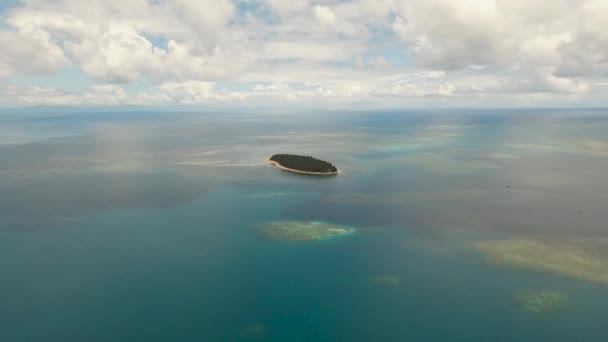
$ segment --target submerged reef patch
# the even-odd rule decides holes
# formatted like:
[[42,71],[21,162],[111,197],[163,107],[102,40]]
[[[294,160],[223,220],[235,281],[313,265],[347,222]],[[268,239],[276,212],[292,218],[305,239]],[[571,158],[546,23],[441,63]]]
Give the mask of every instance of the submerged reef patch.
[[488,262],[496,265],[542,271],[561,275],[586,281],[608,287],[608,245],[602,240],[551,239],[544,241],[529,239],[511,239],[509,240],[485,241],[478,244],[477,248],[485,257]]
[[569,297],[563,293],[557,291],[541,289],[535,290],[527,289],[529,290],[518,290],[513,293],[513,301],[524,311],[532,313],[551,313],[563,309],[571,304]]
[[250,323],[244,328],[241,334],[241,338],[246,341],[251,340],[262,340],[266,339],[268,334],[268,330],[267,326],[262,323]]
[[320,240],[352,233],[356,230],[353,227],[341,225],[336,225],[328,223],[315,221],[310,222],[302,221],[280,221],[278,222],[271,222],[257,226],[257,231],[266,238],[279,241],[297,241]]
[[401,279],[398,277],[394,275],[390,274],[380,274],[382,275],[377,275],[371,278],[371,282],[376,286],[388,288],[396,287],[400,285],[401,285]]

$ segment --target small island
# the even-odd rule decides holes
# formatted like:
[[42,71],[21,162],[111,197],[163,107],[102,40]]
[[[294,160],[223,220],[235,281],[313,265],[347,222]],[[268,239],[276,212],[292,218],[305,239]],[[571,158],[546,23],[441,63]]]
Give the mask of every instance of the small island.
[[328,162],[314,158],[310,156],[306,156],[287,154],[274,154],[269,160],[273,165],[283,170],[297,173],[313,175],[336,175],[340,172],[334,165]]

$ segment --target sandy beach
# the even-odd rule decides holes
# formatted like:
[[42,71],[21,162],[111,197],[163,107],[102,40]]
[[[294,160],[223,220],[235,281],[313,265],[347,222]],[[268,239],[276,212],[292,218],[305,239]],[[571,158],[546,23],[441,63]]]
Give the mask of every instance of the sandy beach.
[[340,174],[342,172],[339,170],[336,172],[329,172],[325,173],[321,172],[311,172],[303,171],[292,169],[285,167],[278,163],[269,159],[267,159],[268,162],[280,169],[287,171],[301,174],[318,175],[327,176]]

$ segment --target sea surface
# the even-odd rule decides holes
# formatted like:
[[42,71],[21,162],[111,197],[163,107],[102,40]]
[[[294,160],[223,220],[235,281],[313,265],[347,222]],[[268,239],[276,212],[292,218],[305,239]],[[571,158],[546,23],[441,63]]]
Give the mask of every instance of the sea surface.
[[[467,341],[608,341],[608,288],[569,277],[535,270],[502,267],[489,263],[475,247],[480,241],[515,238],[564,236],[593,239],[608,238],[608,110],[461,110],[319,112],[315,111],[242,113],[220,112],[25,112],[0,114],[0,342],[62,341]],[[256,226],[275,221],[319,221],[356,228],[354,234],[318,241],[272,241],[259,235]],[[295,175],[270,166],[265,160],[274,153],[306,154],[333,162],[343,173],[335,177]],[[573,304],[560,311],[538,314],[525,311],[513,301],[513,292],[524,289],[550,289],[567,295]]]

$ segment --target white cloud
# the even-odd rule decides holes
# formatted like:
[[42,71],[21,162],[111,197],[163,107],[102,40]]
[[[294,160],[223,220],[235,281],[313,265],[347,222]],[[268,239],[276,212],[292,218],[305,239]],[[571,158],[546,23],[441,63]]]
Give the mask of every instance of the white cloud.
[[112,85],[97,85],[84,90],[84,94],[71,93],[47,87],[22,86],[18,86],[7,84],[0,84],[0,102],[9,106],[32,105],[110,105],[123,104],[131,101],[122,87]]
[[330,7],[318,5],[317,4],[314,8],[314,13],[317,20],[322,24],[327,25],[331,25],[336,23],[336,16]]
[[[186,25],[187,31],[191,31],[196,39],[195,42],[207,47],[215,47],[220,41],[226,29],[226,25],[233,16],[235,9],[232,1],[226,0],[203,1],[181,0],[171,0],[173,1],[164,2],[165,6],[159,6],[160,9],[165,10],[173,16],[172,20],[178,20]],[[178,22],[173,23],[178,25]]]
[[110,105],[121,104],[127,102],[128,97],[124,89],[118,86],[114,85],[97,85],[90,88],[90,90],[85,93],[82,99],[83,102],[89,104],[97,104]]
[[[2,105],[20,103],[117,104],[269,102],[367,101],[385,104],[388,100],[408,104],[415,98],[457,101],[500,103],[500,99],[545,101],[553,98],[583,101],[608,97],[605,79],[608,74],[608,31],[605,19],[608,15],[608,3],[604,0],[408,0],[294,1],[272,0],[153,0],[22,0],[22,4],[0,14],[0,41],[6,48],[0,56],[0,75],[5,81],[2,92],[15,94],[15,98],[1,97]],[[10,85],[11,77],[22,74],[55,74],[67,67],[78,67],[84,75],[100,85],[75,93],[63,92],[60,77],[55,88],[31,86],[19,87]],[[144,85],[146,89],[131,97],[117,84]],[[229,87],[242,82],[259,87]]]
[[293,90],[289,84],[280,82],[275,82],[271,84],[266,86],[259,84],[254,87],[253,92],[250,97],[260,98],[283,99],[281,100],[296,101],[297,99],[297,92]]
[[77,96],[54,89],[46,87],[30,86],[25,87],[6,84],[0,84],[0,102],[4,106],[38,105],[72,105],[79,104],[80,102]]
[[413,45],[413,49],[418,61],[421,65],[433,68],[450,69],[458,69],[472,65],[501,64],[508,50],[503,46],[504,28],[500,20],[501,17],[495,1],[472,0],[452,1],[411,1],[402,3],[399,12],[401,16],[397,17],[392,27],[406,43]]
[[0,76],[5,76],[13,73],[34,74],[50,74],[69,64],[68,60],[65,56],[63,50],[51,41],[50,36],[47,32],[43,31],[24,28],[22,31],[0,31],[0,45],[3,46],[4,50],[0,57]]
[[292,0],[288,1],[282,0],[264,0],[264,3],[281,17],[286,17],[298,12],[302,11],[309,6],[310,2],[309,0]]
[[154,47],[149,41],[137,33],[132,27],[120,25],[112,25],[107,30],[94,40],[83,40],[79,42],[65,42],[66,49],[87,75],[94,79],[109,82],[134,82],[146,75],[157,73],[163,69],[162,60],[167,54],[164,50]]
[[340,61],[348,58],[352,50],[349,50],[345,43],[339,43],[331,44],[330,42],[318,41],[274,41],[266,44],[265,51],[265,56],[270,59],[302,59],[311,61]]
[[189,104],[204,103],[210,100],[216,100],[221,98],[214,92],[214,83],[198,81],[187,81],[182,83],[170,82],[163,84],[160,88],[165,93],[160,96],[162,97],[177,102],[185,104]]
[[483,66],[500,67],[515,73],[519,69],[538,69],[531,74],[549,72],[544,78],[548,91],[586,91],[577,77],[608,72],[608,31],[604,20],[608,15],[608,2],[598,0],[575,1],[561,0],[544,0],[531,2],[526,0],[468,0],[456,1],[441,0],[437,1],[414,1],[402,2],[397,13],[401,14],[393,22],[393,29],[409,47],[419,66],[449,70]]
[[[31,72],[53,71],[67,63],[64,53],[92,79],[104,82],[134,82],[146,77],[155,81],[165,79],[182,79],[194,76],[211,79],[232,76],[233,65],[248,64],[242,59],[237,59],[231,56],[251,56],[247,51],[243,51],[227,30],[228,24],[234,13],[234,5],[229,0],[201,1],[178,0],[169,2],[152,2],[137,0],[122,1],[94,0],[85,2],[70,0],[62,2],[29,1],[27,5],[9,12],[6,21],[13,29],[0,32],[0,41],[15,47],[0,62],[0,68],[21,72],[14,60],[28,61],[35,58],[47,64],[37,63],[27,67]],[[17,33],[30,40],[21,39],[15,44],[8,44],[20,37]],[[224,42],[235,43],[225,47]],[[162,44],[152,44],[154,39]],[[227,51],[232,55],[226,55],[223,51]]]

